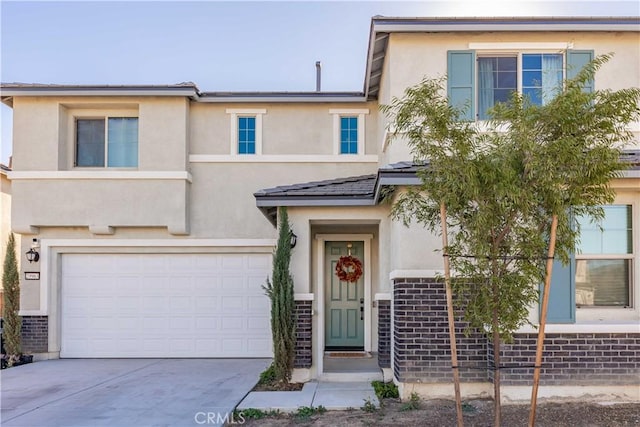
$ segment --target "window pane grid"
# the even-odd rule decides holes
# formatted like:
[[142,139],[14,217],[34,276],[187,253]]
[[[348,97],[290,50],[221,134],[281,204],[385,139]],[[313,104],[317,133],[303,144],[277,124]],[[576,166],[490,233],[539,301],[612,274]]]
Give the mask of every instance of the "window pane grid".
[[483,56],[477,58],[477,103],[479,120],[489,119],[488,110],[499,102],[507,102],[513,92],[518,90],[519,83],[521,86],[521,92],[533,105],[541,105],[550,101],[562,87],[563,71],[563,54],[551,54],[539,53],[537,54],[522,54],[519,59],[515,54],[511,56]]
[[340,154],[357,154],[358,146],[358,121],[357,117],[340,117]]
[[256,130],[256,117],[238,117],[238,154],[255,154]]

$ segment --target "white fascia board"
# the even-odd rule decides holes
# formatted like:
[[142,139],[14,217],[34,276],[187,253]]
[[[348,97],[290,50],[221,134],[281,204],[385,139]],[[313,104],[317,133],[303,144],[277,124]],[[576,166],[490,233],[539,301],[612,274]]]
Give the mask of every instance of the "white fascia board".
[[134,171],[112,170],[80,170],[76,171],[10,171],[7,177],[11,180],[111,180],[185,180],[192,183],[192,177],[190,173],[185,171]]
[[[640,178],[640,170],[626,170],[622,172],[621,177],[624,178]],[[638,183],[639,187],[640,189],[640,183]]]
[[137,89],[130,89],[114,90],[98,89],[94,90],[90,89],[77,90],[61,89],[37,89],[31,90],[4,88],[2,90],[2,96],[24,97],[31,96],[54,96],[58,97],[65,96],[165,96],[188,97],[197,97],[196,91],[192,89],[176,90],[150,89],[151,90]]
[[412,177],[389,177],[381,176],[379,181],[379,185],[419,185],[423,183],[420,178],[416,176]]
[[365,96],[359,96],[341,97],[337,96],[333,97],[324,97],[314,96],[309,96],[302,97],[270,96],[235,97],[232,96],[226,97],[205,96],[198,98],[197,102],[206,103],[364,103],[368,102]]
[[311,207],[317,207],[330,206],[334,207],[349,206],[372,206],[376,204],[373,198],[334,199],[326,198],[321,198],[317,200],[304,199],[292,200],[291,198],[284,197],[280,198],[270,198],[267,200],[262,200],[257,197],[256,206],[259,207],[271,207],[288,206]]
[[545,32],[578,31],[592,32],[599,31],[631,31],[636,32],[640,31],[640,25],[633,23],[614,23],[608,24],[586,23],[567,23],[537,22],[524,24],[520,23],[510,23],[506,24],[496,23],[474,23],[458,24],[454,23],[446,24],[422,24],[418,23],[412,24],[374,24],[374,28],[376,32],[392,33],[427,32],[484,32],[488,31],[497,32],[505,31],[512,32]]

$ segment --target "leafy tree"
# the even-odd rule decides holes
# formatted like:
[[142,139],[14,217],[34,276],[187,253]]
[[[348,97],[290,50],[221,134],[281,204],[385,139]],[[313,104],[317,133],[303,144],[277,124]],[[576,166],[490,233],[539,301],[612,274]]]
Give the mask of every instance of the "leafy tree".
[[293,282],[289,269],[291,254],[291,242],[292,232],[289,224],[287,211],[285,207],[280,207],[278,212],[279,224],[279,236],[273,266],[272,277],[263,288],[271,301],[271,326],[274,350],[274,360],[272,365],[276,381],[286,383],[290,381],[293,368],[295,352],[295,316],[294,311],[295,307]]
[[4,293],[3,316],[4,323],[3,330],[5,350],[9,360],[9,364],[21,355],[21,319],[18,314],[20,299],[20,290],[19,275],[16,257],[15,246],[15,239],[12,232],[9,236],[4,260],[2,281]]
[[[526,97],[514,92],[509,102],[496,105],[490,113],[492,118],[483,128],[462,119],[464,110],[449,105],[443,79],[426,79],[381,109],[390,117],[395,134],[407,141],[416,163],[426,166],[419,171],[421,185],[408,189],[397,197],[391,215],[407,224],[415,220],[434,232],[442,230],[441,206],[446,206],[446,224],[449,231],[449,245],[443,249],[457,278],[451,282],[456,307],[464,309],[464,318],[472,329],[485,331],[492,340],[495,366],[500,366],[500,343],[512,341],[514,332],[528,322],[529,309],[538,302],[538,285],[543,281],[550,243],[552,217],[557,219],[556,257],[567,263],[579,236],[579,228],[573,219],[574,215],[588,215],[596,219],[604,217],[602,205],[613,202],[615,194],[608,184],[625,167],[620,161],[620,150],[633,136],[626,125],[639,118],[640,89],[584,91],[583,87],[609,59],[611,55],[603,55],[588,64],[572,79],[564,82],[564,88],[545,106],[532,105]],[[495,424],[500,425],[500,370],[494,371]]]

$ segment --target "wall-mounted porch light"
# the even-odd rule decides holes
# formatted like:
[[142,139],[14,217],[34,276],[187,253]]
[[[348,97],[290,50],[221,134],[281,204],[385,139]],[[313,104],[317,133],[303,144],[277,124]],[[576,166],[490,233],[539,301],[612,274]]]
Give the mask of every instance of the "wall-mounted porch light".
[[26,257],[29,262],[30,263],[34,262],[38,262],[40,257],[39,252],[36,250],[40,247],[38,243],[38,239],[34,238],[32,242],[31,248],[25,253]]
[[297,235],[295,233],[291,232],[290,243],[290,247],[293,248],[296,246],[297,242]]

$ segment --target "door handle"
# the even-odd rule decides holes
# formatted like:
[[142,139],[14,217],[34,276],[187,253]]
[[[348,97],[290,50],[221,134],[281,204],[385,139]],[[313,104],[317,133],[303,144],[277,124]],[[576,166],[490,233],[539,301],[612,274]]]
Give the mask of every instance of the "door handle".
[[362,297],[360,300],[360,308],[361,320],[364,320],[364,300]]

